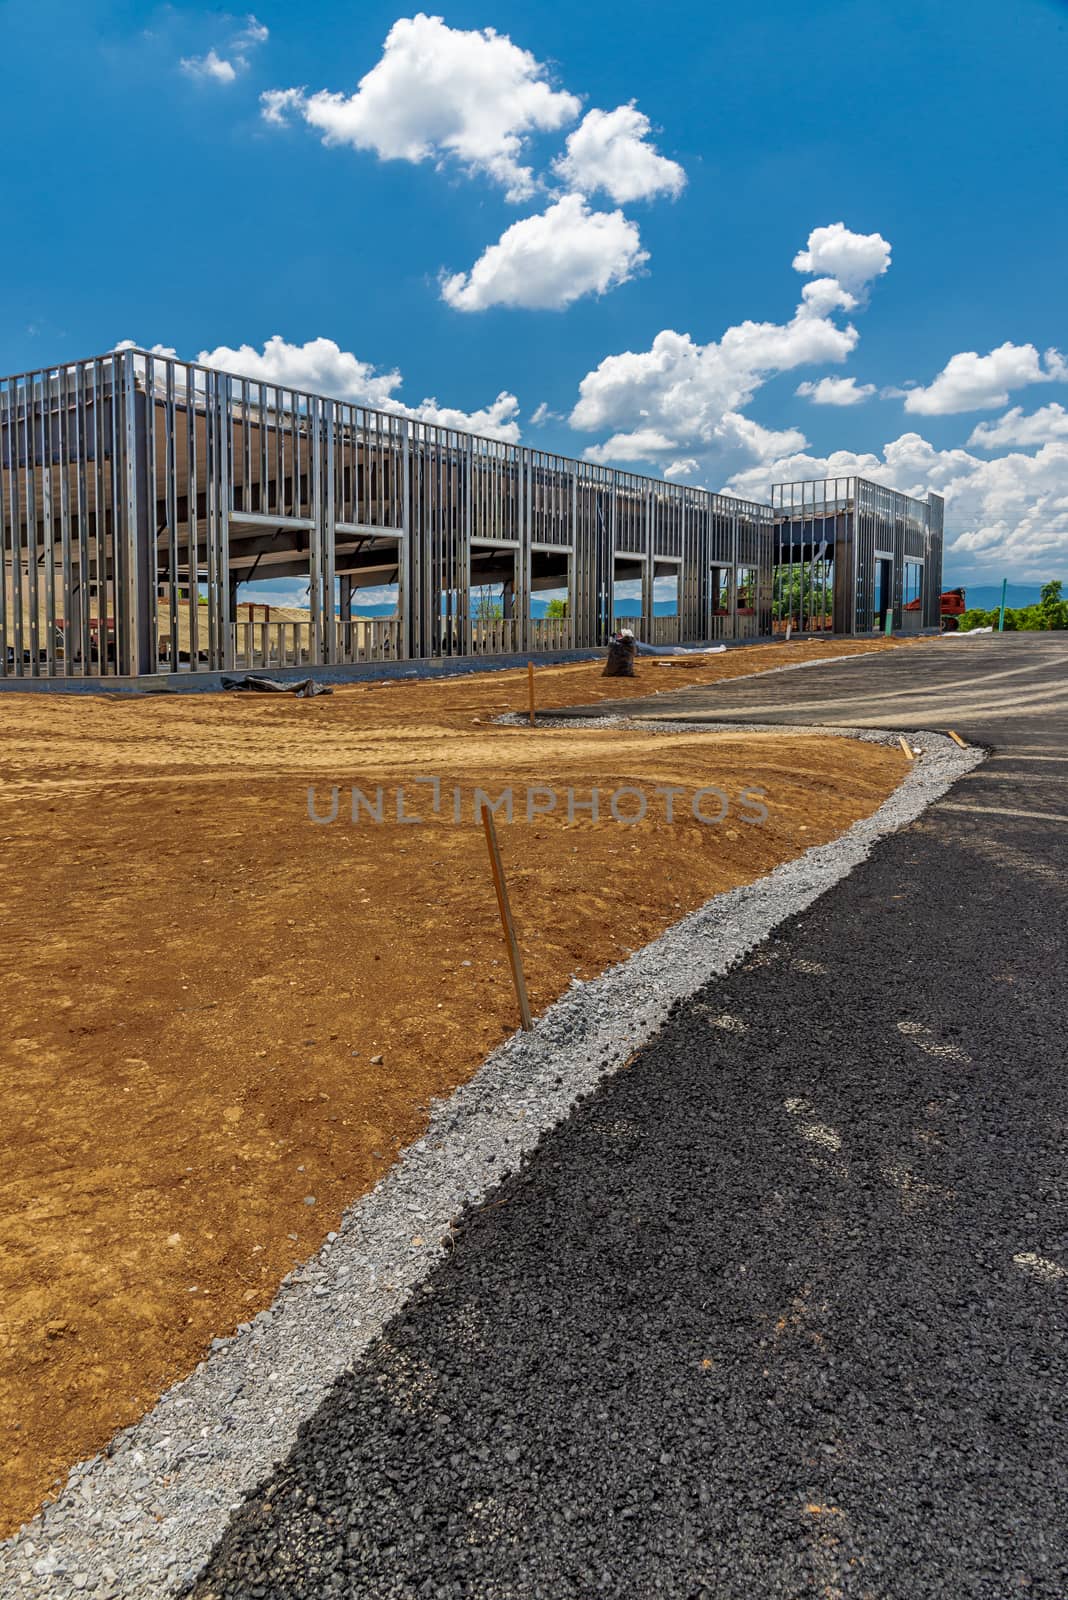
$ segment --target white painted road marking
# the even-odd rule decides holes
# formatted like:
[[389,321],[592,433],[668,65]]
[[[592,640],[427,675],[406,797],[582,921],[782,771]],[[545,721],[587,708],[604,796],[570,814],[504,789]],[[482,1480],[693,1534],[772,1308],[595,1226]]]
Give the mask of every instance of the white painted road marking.
[[1062,786],[1068,785],[1068,775],[1056,775],[1036,774],[1012,771],[1003,771],[991,772],[984,771],[970,774],[964,779],[959,781],[975,781],[978,776],[983,782],[996,781],[1014,782],[1029,785],[1040,784],[1058,784]]
[[1053,822],[1068,823],[1068,814],[1053,814],[1035,811],[942,802],[937,809],[976,814],[995,815]]

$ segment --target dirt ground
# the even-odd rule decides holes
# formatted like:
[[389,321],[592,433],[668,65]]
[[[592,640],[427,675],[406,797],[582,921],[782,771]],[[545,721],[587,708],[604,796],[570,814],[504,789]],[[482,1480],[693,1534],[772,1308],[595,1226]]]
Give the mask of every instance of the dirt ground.
[[[901,753],[838,739],[494,727],[492,717],[526,705],[526,673],[519,670],[442,682],[355,686],[309,702],[271,696],[97,697],[0,695],[0,903],[6,935],[0,954],[3,1195],[0,1237],[0,1534],[31,1514],[75,1461],[95,1452],[195,1364],[211,1341],[269,1303],[284,1272],[313,1252],[347,1207],[424,1127],[429,1100],[458,1085],[516,1024],[516,1007],[472,791],[514,786],[520,815],[498,825],[534,1010],[546,1007],[575,975],[590,976],[649,940],[712,894],[750,880],[871,812],[902,777]],[[542,708],[735,676],[833,647],[782,645],[729,652],[697,667],[640,668],[639,680],[611,682],[590,664],[538,671]],[[633,784],[649,797],[648,819],[635,826],[560,812],[527,822],[521,812],[528,783],[587,794]],[[732,798],[725,821],[705,827],[689,814],[689,791],[714,783]],[[350,785],[371,796],[383,784],[385,822],[347,821]],[[339,821],[316,827],[308,818],[308,786],[325,815],[332,785],[341,787]],[[741,821],[739,791],[765,790],[766,825]],[[447,797],[437,818],[415,776],[440,776]],[[687,789],[669,826],[655,784]],[[420,825],[397,823],[393,790],[402,783]],[[463,821],[452,822],[452,786],[460,787]]]

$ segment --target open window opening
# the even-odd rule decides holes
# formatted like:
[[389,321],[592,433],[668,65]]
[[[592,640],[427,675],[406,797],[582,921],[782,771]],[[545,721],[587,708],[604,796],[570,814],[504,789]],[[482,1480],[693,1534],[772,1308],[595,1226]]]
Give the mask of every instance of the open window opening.
[[675,562],[658,560],[654,566],[653,591],[653,613],[650,630],[651,642],[657,644],[678,643],[680,638],[680,586],[679,565]]
[[466,621],[470,653],[491,655],[515,652],[521,646],[518,607],[518,553],[513,547],[480,546],[472,547],[469,564],[469,606]]
[[572,599],[572,556],[569,550],[532,551],[531,560],[530,630],[531,648],[538,650],[557,650],[573,648],[575,635]]
[[924,592],[923,588],[924,568],[922,563],[907,560],[904,565],[903,578],[903,595],[902,622],[904,630],[910,632],[919,632],[922,625]]
[[648,619],[645,612],[646,563],[643,559],[615,554],[613,566],[613,627],[616,631],[628,627],[640,641],[646,640],[648,632]]
[[780,539],[780,554],[783,558],[774,568],[772,576],[772,632],[785,633],[788,628],[795,633],[828,633],[834,630],[834,547],[832,541],[795,540],[788,544]]

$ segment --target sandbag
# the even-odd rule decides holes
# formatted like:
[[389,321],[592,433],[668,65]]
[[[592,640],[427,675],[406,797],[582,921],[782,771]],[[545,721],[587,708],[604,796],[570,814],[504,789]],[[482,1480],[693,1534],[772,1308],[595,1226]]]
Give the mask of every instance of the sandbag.
[[636,643],[632,630],[625,629],[610,636],[608,646],[608,655],[602,675],[610,677],[636,677],[635,666]]

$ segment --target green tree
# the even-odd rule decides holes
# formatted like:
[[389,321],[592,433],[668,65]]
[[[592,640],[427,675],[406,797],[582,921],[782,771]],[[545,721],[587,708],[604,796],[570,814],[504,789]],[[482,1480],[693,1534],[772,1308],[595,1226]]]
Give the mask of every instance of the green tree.
[[503,605],[501,601],[494,597],[491,587],[483,585],[476,589],[474,595],[474,604],[472,612],[473,619],[480,624],[485,624],[503,620]]
[[793,568],[782,566],[774,569],[772,591],[772,615],[777,620],[792,617],[796,620],[818,615],[825,611],[829,615],[833,609],[833,581],[829,565],[824,572],[807,564],[802,568],[799,564]]
[[[1062,584],[1060,580],[1052,580],[1041,587],[1039,604],[1018,608],[1006,607],[1004,619],[1004,631],[1033,631],[1068,630],[1068,600],[1062,599]],[[965,612],[958,622],[962,632],[981,627],[998,627],[1000,608],[985,610],[974,608]]]
[[553,598],[548,601],[545,617],[553,619],[566,619],[568,615],[568,603],[566,599],[558,598]]
[[1068,629],[1068,601],[1062,597],[1062,580],[1052,580],[1041,586],[1039,608],[1045,619],[1044,626],[1049,629],[1062,631]]

